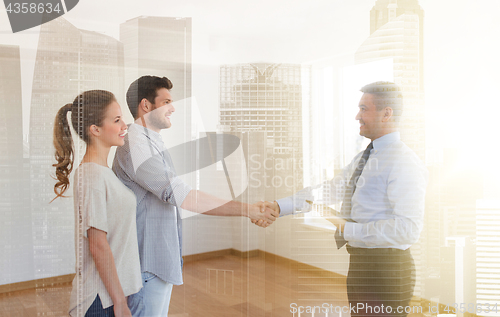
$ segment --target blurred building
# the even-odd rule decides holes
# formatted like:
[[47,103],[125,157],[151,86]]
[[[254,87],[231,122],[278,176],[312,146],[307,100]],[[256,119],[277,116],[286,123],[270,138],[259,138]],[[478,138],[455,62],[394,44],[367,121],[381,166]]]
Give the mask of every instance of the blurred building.
[[[424,42],[423,38],[424,30],[424,13],[417,0],[377,0],[370,12],[370,34],[374,33],[389,22],[402,15],[407,14],[418,16],[418,73],[419,73],[418,77],[419,91],[424,91]],[[414,31],[407,30],[408,33],[414,33]],[[397,36],[394,32],[391,36]],[[387,41],[388,45],[391,42]],[[414,28],[415,24],[411,27]]]
[[0,45],[0,96],[0,147],[3,151],[0,151],[0,214],[2,218],[0,225],[0,248],[2,256],[0,258],[0,269],[2,273],[0,281],[0,285],[13,283],[33,279],[33,241],[31,237],[32,229],[29,190],[29,160],[24,157],[22,122],[22,105],[21,82],[20,51],[18,46]]
[[302,80],[307,81],[300,65],[257,63],[253,64],[223,65],[220,69],[220,129],[224,132],[264,132],[267,137],[247,140],[250,144],[256,142],[254,146],[266,149],[266,158],[258,158],[265,163],[260,168],[260,172],[253,170],[253,182],[258,182],[265,187],[265,199],[270,201],[288,196],[303,188],[302,173],[302,108],[303,104],[302,87]]
[[[176,120],[180,124],[173,124],[168,133],[176,136],[175,140],[178,144],[189,141],[199,136],[191,136],[191,101],[186,99],[192,97],[192,33],[191,18],[158,17],[146,16],[140,16],[120,24],[120,40],[123,44],[124,48],[125,82],[125,92],[134,80],[145,75],[150,75],[169,78],[173,84],[171,94],[176,105]],[[165,140],[167,146],[172,146],[177,144],[169,144],[170,140]]]
[[[447,149],[443,153],[443,163],[435,166],[429,166],[429,184],[427,189],[425,223],[421,238],[423,250],[423,277],[425,281],[425,290],[422,295],[427,299],[444,300],[454,288],[446,289],[447,283],[451,288],[455,281],[443,277],[450,274],[447,266],[441,264],[449,237],[463,238],[470,242],[467,248],[467,253],[463,260],[469,266],[471,271],[476,271],[476,240],[478,235],[476,205],[477,200],[483,198],[483,177],[477,168],[470,168],[466,169],[460,168],[458,164],[459,156],[457,150]],[[475,290],[475,285],[471,288]]]
[[[437,265],[441,266],[441,271],[440,276],[432,286],[438,292],[438,296],[433,298],[438,298],[440,304],[445,305],[442,309],[446,309],[446,306],[454,308],[455,303],[464,303],[467,311],[461,310],[460,304],[458,304],[458,310],[455,312],[457,317],[466,316],[472,316],[474,310],[469,304],[475,304],[475,255],[475,248],[471,239],[467,237],[446,237],[445,245],[440,248],[440,259]],[[442,313],[450,313],[452,312],[443,310]]]
[[[50,203],[54,197],[55,171],[54,167],[53,126],[56,113],[64,105],[72,102],[77,95],[85,90],[98,89],[109,90],[115,94],[119,100],[123,93],[123,45],[115,39],[103,34],[78,29],[61,17],[41,26],[34,71],[30,120],[29,143],[32,214],[34,253],[35,279],[72,273],[74,269],[74,253],[68,251],[74,249],[74,211],[72,198],[59,198]],[[79,160],[86,150],[83,142],[74,136],[76,151],[75,167],[79,165]],[[72,197],[72,187],[67,191],[66,196]]]
[[[476,258],[477,262],[476,275],[476,301],[477,305],[482,307],[483,311],[478,313],[478,315],[485,316],[500,316],[500,229],[500,200],[478,200],[476,205],[477,237],[477,254]],[[490,308],[489,312],[485,311],[488,304]]]
[[402,88],[404,99],[404,107],[400,130],[402,139],[408,146],[414,150],[421,159],[425,161],[425,119],[423,77],[423,18],[424,14],[417,0],[378,0],[370,13],[370,35],[358,49],[355,56],[356,63],[362,63],[384,59],[393,59],[394,82]]

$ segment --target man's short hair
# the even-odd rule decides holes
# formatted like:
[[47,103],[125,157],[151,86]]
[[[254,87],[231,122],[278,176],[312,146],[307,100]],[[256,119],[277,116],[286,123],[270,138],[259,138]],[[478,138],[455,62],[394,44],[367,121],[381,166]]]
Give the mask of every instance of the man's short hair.
[[157,90],[164,88],[170,90],[174,87],[172,83],[167,77],[149,76],[142,76],[131,84],[127,92],[126,97],[127,103],[130,111],[134,118],[137,119],[138,110],[138,106],[143,99],[145,98],[154,105],[157,94]]
[[374,102],[378,111],[382,110],[386,107],[392,108],[393,112],[393,116],[396,121],[400,120],[403,110],[403,96],[401,88],[397,85],[391,82],[383,81],[379,81],[363,86],[360,90],[361,92],[375,95]]

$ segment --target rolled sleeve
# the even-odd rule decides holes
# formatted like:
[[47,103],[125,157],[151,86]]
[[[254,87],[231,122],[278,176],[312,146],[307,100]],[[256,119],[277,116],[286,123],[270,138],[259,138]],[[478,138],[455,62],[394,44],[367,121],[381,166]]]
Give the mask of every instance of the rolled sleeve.
[[161,153],[157,153],[145,161],[139,166],[132,177],[132,180],[149,192],[153,194],[161,200],[172,205],[179,207],[181,206],[186,197],[192,189],[189,185],[185,184],[175,173],[172,166],[169,165],[167,161]]

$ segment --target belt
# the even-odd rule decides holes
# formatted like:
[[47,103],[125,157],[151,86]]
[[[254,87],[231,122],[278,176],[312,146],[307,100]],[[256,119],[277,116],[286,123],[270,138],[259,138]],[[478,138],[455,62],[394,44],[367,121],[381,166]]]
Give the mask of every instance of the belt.
[[361,248],[353,247],[349,245],[346,246],[346,247],[349,254],[360,255],[370,255],[387,254],[400,255],[405,254],[410,252],[410,249],[403,250],[395,248]]

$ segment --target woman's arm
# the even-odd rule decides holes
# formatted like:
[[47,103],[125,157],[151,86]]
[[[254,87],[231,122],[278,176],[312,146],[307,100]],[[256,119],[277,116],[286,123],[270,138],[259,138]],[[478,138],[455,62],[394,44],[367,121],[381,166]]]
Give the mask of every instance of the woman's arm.
[[97,270],[108,292],[112,299],[114,307],[114,312],[117,317],[125,316],[126,317],[132,316],[127,305],[127,301],[120,283],[116,269],[114,258],[106,237],[107,237],[107,233],[101,230],[92,227],[87,230],[87,234],[89,241],[90,251],[94,260]]

